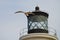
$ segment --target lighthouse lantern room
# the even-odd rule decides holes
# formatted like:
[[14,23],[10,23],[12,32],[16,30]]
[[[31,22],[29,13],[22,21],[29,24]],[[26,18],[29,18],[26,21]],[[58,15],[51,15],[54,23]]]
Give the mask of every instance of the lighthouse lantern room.
[[27,17],[28,21],[28,33],[48,33],[48,14],[45,12],[40,11],[38,6],[36,6],[35,9],[36,10],[31,13],[33,14],[29,14]]

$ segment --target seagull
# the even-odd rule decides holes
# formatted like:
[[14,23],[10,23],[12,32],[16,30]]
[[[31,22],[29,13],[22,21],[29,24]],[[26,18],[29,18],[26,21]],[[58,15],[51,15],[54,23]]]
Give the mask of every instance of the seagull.
[[15,14],[19,13],[23,13],[27,16],[29,16],[29,14],[35,15],[31,12],[28,12],[18,11],[16,12],[15,13]]

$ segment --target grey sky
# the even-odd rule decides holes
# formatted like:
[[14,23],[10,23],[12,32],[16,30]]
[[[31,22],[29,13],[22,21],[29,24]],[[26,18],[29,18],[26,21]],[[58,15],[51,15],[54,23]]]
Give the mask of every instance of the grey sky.
[[22,31],[20,30],[27,27],[27,19],[25,15],[23,14],[15,14],[13,13],[20,10],[25,11],[34,11],[34,7],[38,5],[40,7],[40,11],[41,10],[45,12],[49,13],[49,18],[48,20],[49,24],[48,22],[49,27],[51,27],[55,29],[56,29],[57,33],[57,36],[60,37],[60,29],[59,31],[60,27],[60,0],[0,0],[0,40],[19,40],[19,35],[21,34],[18,34]]

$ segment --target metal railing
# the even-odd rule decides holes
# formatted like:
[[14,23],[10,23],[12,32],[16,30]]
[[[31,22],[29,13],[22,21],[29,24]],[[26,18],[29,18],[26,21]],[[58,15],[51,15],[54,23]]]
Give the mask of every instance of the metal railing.
[[[56,36],[56,30],[52,28],[48,27],[48,33],[49,35]],[[20,33],[20,37],[24,35],[27,35],[28,33],[28,28],[26,28],[22,29],[22,31]]]
[[53,36],[57,36],[57,34],[55,33],[57,33],[55,29],[50,27],[48,27],[48,34]]
[[24,35],[27,35],[28,33],[28,28],[23,28],[20,32],[20,37]]

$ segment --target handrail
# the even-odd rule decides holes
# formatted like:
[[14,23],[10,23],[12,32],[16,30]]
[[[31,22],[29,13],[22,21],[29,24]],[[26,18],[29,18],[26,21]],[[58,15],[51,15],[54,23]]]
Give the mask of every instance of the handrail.
[[48,27],[49,34],[51,35],[55,35],[56,37],[56,33],[57,33],[55,29],[51,27]]
[[[52,28],[48,27],[48,34],[54,36],[56,36],[56,30]],[[24,28],[24,30],[23,28],[21,33],[20,31],[20,37],[24,35],[27,35],[28,33],[28,28]]]

